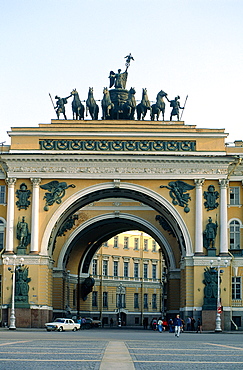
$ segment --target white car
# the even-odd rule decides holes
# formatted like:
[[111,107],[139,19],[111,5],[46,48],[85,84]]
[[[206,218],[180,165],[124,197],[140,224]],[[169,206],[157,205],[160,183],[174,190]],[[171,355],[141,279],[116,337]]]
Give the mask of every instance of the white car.
[[54,322],[46,323],[45,326],[47,331],[62,331],[69,330],[76,331],[80,329],[80,325],[79,323],[75,323],[72,319],[62,318],[56,318]]

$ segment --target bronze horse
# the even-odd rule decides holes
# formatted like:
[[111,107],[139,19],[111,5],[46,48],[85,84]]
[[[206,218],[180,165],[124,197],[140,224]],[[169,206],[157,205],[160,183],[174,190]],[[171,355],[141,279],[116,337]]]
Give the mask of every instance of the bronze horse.
[[151,120],[154,121],[155,117],[156,115],[157,117],[157,122],[159,119],[160,112],[162,112],[163,121],[164,121],[165,103],[163,99],[163,98],[167,96],[167,93],[166,93],[162,90],[157,94],[156,103],[151,106]]
[[151,109],[150,102],[148,98],[147,91],[146,87],[145,89],[142,89],[142,98],[141,103],[139,103],[136,107],[137,115],[137,119],[140,120],[142,116],[142,119],[143,121],[147,113],[147,111]]
[[124,103],[123,108],[122,106],[124,118],[130,120],[134,120],[134,115],[136,107],[135,92],[136,94],[135,88],[133,88],[131,87],[128,93],[128,97],[126,102]]
[[114,105],[111,100],[109,91],[107,87],[106,86],[103,90],[103,98],[101,102],[102,110],[102,119],[104,120],[111,119],[111,112],[114,106]]
[[93,96],[93,87],[89,87],[88,98],[86,101],[86,116],[88,116],[88,111],[91,116],[92,120],[98,120],[99,107],[96,102]]
[[79,95],[76,89],[72,89],[74,90],[71,92],[72,97],[73,95],[72,108],[73,116],[73,120],[79,120],[84,119],[84,114],[85,108],[83,104],[82,104],[80,100]]

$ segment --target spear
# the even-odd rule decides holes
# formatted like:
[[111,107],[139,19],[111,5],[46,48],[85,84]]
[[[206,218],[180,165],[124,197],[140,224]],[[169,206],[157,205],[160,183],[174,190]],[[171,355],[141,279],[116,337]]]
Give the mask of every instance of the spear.
[[187,95],[185,100],[184,107],[181,114],[180,120],[181,122],[182,117],[185,107],[187,101],[188,95]]
[[[51,100],[52,104],[56,114],[58,113],[56,112],[54,103],[50,93],[49,92],[49,96]],[[57,116],[58,116],[58,115],[57,114]]]

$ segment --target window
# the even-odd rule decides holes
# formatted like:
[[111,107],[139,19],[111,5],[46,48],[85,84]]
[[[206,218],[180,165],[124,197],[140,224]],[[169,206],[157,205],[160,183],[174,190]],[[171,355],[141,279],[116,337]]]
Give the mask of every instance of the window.
[[134,278],[138,278],[139,276],[139,264],[138,263],[134,263]]
[[4,240],[5,228],[5,224],[0,218],[0,249],[1,251],[4,247]]
[[124,277],[128,277],[128,262],[124,262]]
[[143,273],[144,277],[143,275],[144,279],[147,279],[148,277],[148,264],[144,264],[144,272],[143,270],[144,274]]
[[117,308],[124,308],[126,307],[125,300],[125,294],[117,294],[116,296],[117,300],[116,298],[116,304]]
[[152,266],[152,278],[155,279],[157,278],[157,266],[158,265],[154,264]]
[[104,260],[103,263],[103,276],[108,276],[108,260]]
[[93,307],[97,306],[98,296],[98,292],[97,291],[93,291],[92,294],[92,305]]
[[148,309],[148,295],[146,292],[144,295],[144,309]]
[[113,273],[114,277],[118,277],[118,261],[114,261],[114,266]]
[[1,185],[0,188],[0,204],[6,204],[6,186]]
[[157,295],[156,294],[152,294],[152,309],[157,309]]
[[240,203],[239,195],[240,193],[240,188],[238,187],[230,187],[230,205],[239,205]]
[[139,248],[139,238],[134,238],[134,250],[138,250]]
[[108,242],[107,241],[103,243],[102,246],[104,247],[108,247]]
[[103,307],[106,307],[107,309],[108,305],[108,292],[103,292]]
[[231,222],[230,223],[230,249],[240,249],[240,223],[238,221],[234,220]]
[[134,293],[134,308],[139,308],[139,294],[138,293]]
[[152,252],[156,252],[156,241],[154,240],[152,240]]
[[128,249],[129,245],[129,237],[124,237],[124,249]]
[[233,301],[235,299],[241,299],[241,277],[232,277],[232,297]]
[[112,247],[117,248],[118,248],[118,236],[115,236],[114,239],[114,246]]
[[97,275],[97,260],[95,259],[93,259],[92,273],[93,275]]
[[148,251],[148,239],[144,239],[144,251]]

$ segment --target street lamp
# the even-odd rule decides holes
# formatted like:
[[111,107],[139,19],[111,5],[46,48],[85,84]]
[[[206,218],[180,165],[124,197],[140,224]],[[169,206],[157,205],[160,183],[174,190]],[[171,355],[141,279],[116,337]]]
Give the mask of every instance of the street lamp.
[[122,290],[123,286],[121,282],[119,285],[119,309],[118,322],[118,326],[121,327],[121,314],[122,298]]
[[[10,330],[14,330],[16,329],[15,322],[15,280],[16,266],[22,266],[24,261],[24,258],[20,258],[19,262],[17,264],[17,256],[15,255],[12,256],[13,259],[11,264],[13,265],[13,269],[10,268],[12,267],[8,267],[8,269],[12,274],[12,281],[13,279],[12,288],[12,302],[10,314],[10,324],[9,328]],[[7,257],[3,259],[3,263],[6,265],[8,265],[10,261],[9,257]]]
[[[217,285],[218,283],[217,290],[217,306],[216,321],[215,332],[222,332],[221,325],[221,315],[220,317],[221,312],[220,293],[220,273],[224,271],[219,269],[224,266],[223,265],[221,266],[221,257],[218,257],[217,260],[217,267],[216,265],[217,271]],[[224,263],[224,264],[226,268],[228,264],[228,260],[225,260]],[[214,261],[210,260],[211,269],[213,266]]]

